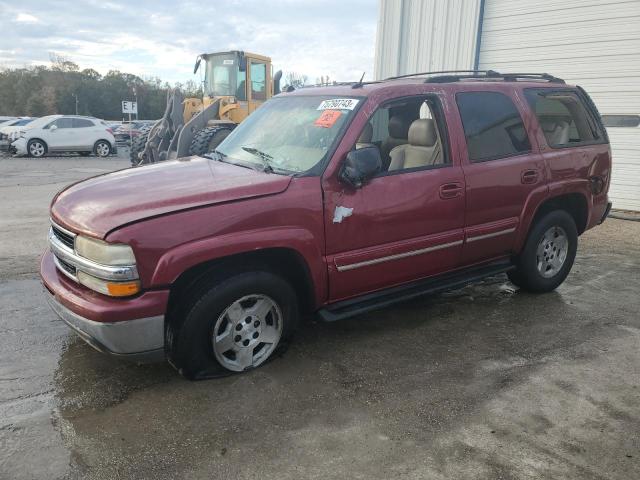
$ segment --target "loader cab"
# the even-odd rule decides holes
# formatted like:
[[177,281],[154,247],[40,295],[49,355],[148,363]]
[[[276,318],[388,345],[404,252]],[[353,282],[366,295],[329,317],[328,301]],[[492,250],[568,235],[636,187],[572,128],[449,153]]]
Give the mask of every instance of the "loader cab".
[[[232,51],[210,54],[204,54],[200,56],[205,62],[205,78],[204,83],[205,105],[221,97],[225,105],[221,107],[220,116],[227,118],[235,123],[239,123],[263,103],[273,95],[274,90],[271,59],[260,55],[239,51]],[[196,69],[200,65],[196,64]]]

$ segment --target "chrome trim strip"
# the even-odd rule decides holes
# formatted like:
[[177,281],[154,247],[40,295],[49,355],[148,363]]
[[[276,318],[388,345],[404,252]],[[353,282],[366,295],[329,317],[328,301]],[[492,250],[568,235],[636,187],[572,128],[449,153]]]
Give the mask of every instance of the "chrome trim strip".
[[499,231],[472,237],[467,237],[466,241],[467,243],[476,241],[495,237],[515,232],[516,228],[514,227],[512,228],[511,228]]
[[75,237],[77,237],[77,234],[66,229],[53,221],[54,220],[50,218],[50,222],[52,226],[53,226],[64,233],[70,236],[75,240]]
[[55,235],[52,229],[49,230],[49,244],[52,252],[62,260],[74,266],[79,270],[103,280],[114,281],[122,281],[137,280],[139,277],[136,265],[122,266],[108,266],[99,264],[78,255],[61,242]]
[[383,257],[341,266],[337,266],[337,270],[340,272],[356,269],[362,267],[404,258],[423,254],[455,246],[461,245],[464,241],[459,240],[447,243],[403,253]]
[[53,258],[53,260],[55,265],[58,269],[58,270],[69,278],[76,282],[78,282],[78,281],[77,277],[72,274],[65,269],[60,263],[60,262],[58,258],[54,253]]

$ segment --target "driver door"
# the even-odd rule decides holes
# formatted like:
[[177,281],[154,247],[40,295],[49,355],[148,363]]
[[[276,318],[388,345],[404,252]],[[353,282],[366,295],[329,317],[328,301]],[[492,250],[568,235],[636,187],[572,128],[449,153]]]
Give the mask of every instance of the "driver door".
[[[381,172],[359,189],[347,187],[336,178],[324,179],[326,250],[329,279],[329,295],[331,303],[341,300],[445,272],[458,266],[462,251],[465,201],[464,192],[464,177],[460,164],[454,163],[448,147],[443,145],[441,139],[447,137],[438,132],[437,139],[443,155],[441,163]],[[398,107],[391,106],[379,108],[368,120],[369,125],[361,125],[362,133],[356,145],[378,148],[388,134],[389,118],[400,113],[414,120],[425,116],[431,119],[439,132],[443,132],[442,116],[432,114],[439,103],[438,98],[418,97],[403,107],[406,111],[400,112]],[[420,113],[424,105],[430,106],[426,115]],[[363,138],[365,131],[372,132],[372,138]]]

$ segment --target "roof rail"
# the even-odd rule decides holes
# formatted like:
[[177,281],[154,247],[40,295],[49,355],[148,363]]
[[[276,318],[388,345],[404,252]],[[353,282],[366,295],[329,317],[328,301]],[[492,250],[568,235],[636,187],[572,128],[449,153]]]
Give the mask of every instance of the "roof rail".
[[501,73],[494,70],[442,70],[401,75],[387,78],[384,80],[393,80],[421,76],[431,76],[425,80],[425,83],[445,83],[454,82],[466,79],[493,79],[507,81],[516,81],[520,79],[544,80],[554,83],[566,83],[563,79],[551,75],[546,73]]

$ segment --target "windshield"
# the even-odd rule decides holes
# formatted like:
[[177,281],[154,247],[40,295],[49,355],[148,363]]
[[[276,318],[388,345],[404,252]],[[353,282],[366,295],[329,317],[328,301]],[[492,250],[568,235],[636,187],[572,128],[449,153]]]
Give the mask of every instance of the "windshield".
[[232,54],[225,54],[206,57],[205,88],[205,94],[211,96],[236,96],[237,90],[236,80],[238,67],[236,55]]
[[342,98],[315,96],[287,96],[274,98],[266,102],[235,129],[219,146],[217,151],[226,157],[224,161],[255,164],[260,168],[266,165],[277,172],[292,173],[305,172],[324,160],[340,133],[354,115],[354,110],[360,101],[356,98]]

